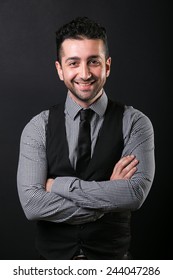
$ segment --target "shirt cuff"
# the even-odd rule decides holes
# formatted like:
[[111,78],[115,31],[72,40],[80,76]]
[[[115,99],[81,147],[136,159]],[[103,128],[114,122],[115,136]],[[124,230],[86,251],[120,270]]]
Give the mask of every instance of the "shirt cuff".
[[64,197],[68,199],[70,198],[69,193],[70,192],[72,192],[76,187],[73,183],[77,180],[79,179],[75,177],[57,177],[56,179],[55,177],[54,183],[52,185],[51,192],[55,193],[61,196],[62,197]]

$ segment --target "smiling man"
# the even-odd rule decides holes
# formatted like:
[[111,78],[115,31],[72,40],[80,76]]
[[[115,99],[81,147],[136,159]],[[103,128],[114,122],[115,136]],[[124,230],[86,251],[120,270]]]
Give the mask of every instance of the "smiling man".
[[78,40],[74,39],[67,39],[62,43],[61,50],[61,62],[56,61],[56,66],[60,79],[63,80],[67,88],[69,89],[71,98],[77,103],[83,107],[87,107],[96,101],[102,94],[103,87],[110,72],[111,57],[105,57],[105,46],[103,41],[99,39],[89,39],[81,36]]
[[59,77],[64,83],[68,90],[65,104],[58,104],[34,117],[24,128],[21,138],[17,180],[19,197],[24,211],[28,220],[37,220],[37,229],[36,244],[40,257],[44,259],[130,259],[130,252],[129,254],[131,234],[130,223],[131,213],[142,206],[150,190],[153,181],[155,168],[154,149],[154,136],[152,124],[148,117],[138,110],[131,106],[123,105],[109,99],[103,88],[110,73],[111,59],[109,55],[106,32],[104,28],[97,23],[85,17],[79,17],[64,25],[56,32],[57,52],[57,60],[55,64]]

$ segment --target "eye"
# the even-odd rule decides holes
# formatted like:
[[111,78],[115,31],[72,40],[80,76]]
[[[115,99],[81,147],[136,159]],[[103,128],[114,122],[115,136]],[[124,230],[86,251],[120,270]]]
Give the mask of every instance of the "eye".
[[68,63],[68,67],[69,66],[73,68],[73,67],[77,67],[78,66],[78,62],[76,61],[71,61]]
[[100,65],[100,61],[97,59],[91,59],[89,62],[90,65],[96,66]]

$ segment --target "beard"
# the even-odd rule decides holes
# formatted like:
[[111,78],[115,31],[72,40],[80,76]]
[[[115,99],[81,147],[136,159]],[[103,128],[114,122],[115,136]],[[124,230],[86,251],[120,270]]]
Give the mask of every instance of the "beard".
[[73,80],[71,84],[66,85],[69,90],[71,93],[72,97],[73,97],[77,100],[82,101],[80,102],[91,103],[101,96],[102,92],[103,86],[105,82],[103,79],[101,83],[99,83],[97,78],[95,77],[91,77],[90,79],[84,80]]
[[81,92],[77,91],[73,89],[69,89],[72,95],[77,99],[84,102],[88,102],[87,103],[92,100],[95,99],[95,98],[98,94],[100,91],[101,90],[89,92],[88,90],[84,90]]

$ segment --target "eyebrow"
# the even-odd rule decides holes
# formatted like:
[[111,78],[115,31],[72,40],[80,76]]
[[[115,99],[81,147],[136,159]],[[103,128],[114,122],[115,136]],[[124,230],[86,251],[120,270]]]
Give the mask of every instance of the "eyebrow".
[[65,60],[65,63],[71,60],[80,60],[80,58],[76,56],[72,57],[70,57]]
[[[72,60],[78,60],[79,62],[80,58],[81,57],[73,56],[75,57],[70,57],[65,60],[65,63]],[[102,58],[98,55],[92,55],[88,57],[87,60],[95,58]]]

